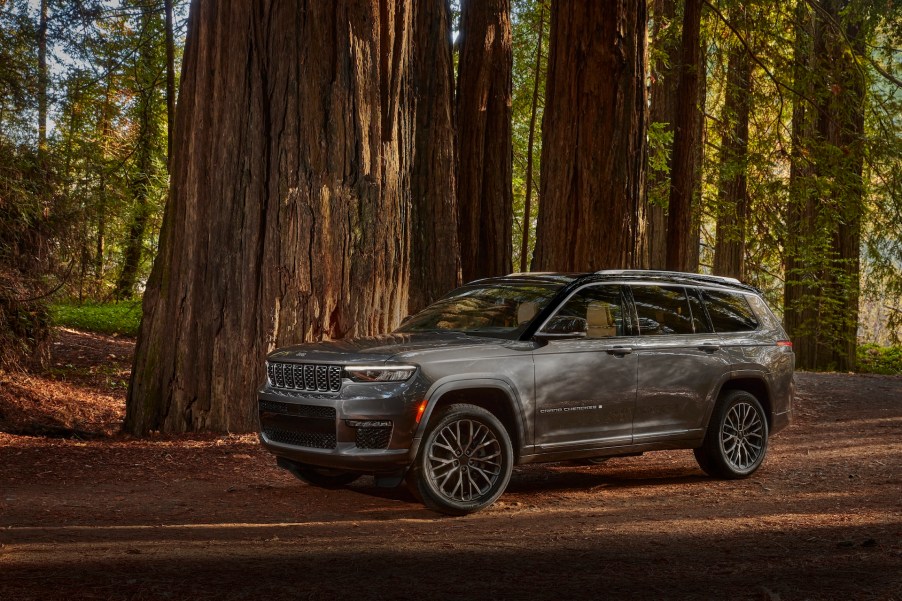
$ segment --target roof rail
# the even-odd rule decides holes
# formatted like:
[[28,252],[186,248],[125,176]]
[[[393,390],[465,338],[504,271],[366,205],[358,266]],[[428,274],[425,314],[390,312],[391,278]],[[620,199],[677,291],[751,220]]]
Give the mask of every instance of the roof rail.
[[758,291],[754,287],[744,283],[735,278],[729,277],[673,271],[649,270],[636,270],[601,270],[594,273],[599,275],[630,276],[645,276],[654,277],[677,278],[694,281],[720,284],[740,287]]

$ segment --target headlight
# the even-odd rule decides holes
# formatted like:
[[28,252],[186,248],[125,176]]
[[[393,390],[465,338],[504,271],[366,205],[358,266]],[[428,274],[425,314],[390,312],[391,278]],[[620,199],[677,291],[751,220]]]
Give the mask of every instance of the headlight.
[[345,371],[347,375],[352,381],[359,382],[381,382],[404,381],[412,377],[416,370],[416,366],[406,365],[400,365],[396,366],[346,366]]

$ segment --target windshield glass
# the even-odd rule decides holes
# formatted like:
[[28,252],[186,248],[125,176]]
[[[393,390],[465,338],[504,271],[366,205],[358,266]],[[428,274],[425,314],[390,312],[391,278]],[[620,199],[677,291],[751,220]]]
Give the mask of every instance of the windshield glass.
[[402,333],[444,331],[456,331],[470,334],[517,339],[536,316],[554,297],[563,286],[563,284],[521,283],[497,283],[470,285],[457,289],[410,318],[396,331]]

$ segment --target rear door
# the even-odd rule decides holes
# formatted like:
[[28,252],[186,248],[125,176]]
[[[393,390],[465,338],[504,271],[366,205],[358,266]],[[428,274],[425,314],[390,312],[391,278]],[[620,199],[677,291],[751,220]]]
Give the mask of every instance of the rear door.
[[719,337],[713,332],[696,288],[676,285],[630,285],[641,340],[636,345],[638,360],[638,387],[633,426],[633,443],[639,443],[660,439],[695,438],[704,426],[704,419],[718,383],[731,368],[730,354],[724,349]]
[[635,343],[623,288],[618,285],[600,284],[584,287],[572,296],[548,323],[558,319],[562,322],[580,324],[583,337],[547,341],[534,352],[536,391],[535,429],[536,445],[547,451],[622,445],[631,442],[633,411],[637,385],[636,374],[637,358],[631,347]]

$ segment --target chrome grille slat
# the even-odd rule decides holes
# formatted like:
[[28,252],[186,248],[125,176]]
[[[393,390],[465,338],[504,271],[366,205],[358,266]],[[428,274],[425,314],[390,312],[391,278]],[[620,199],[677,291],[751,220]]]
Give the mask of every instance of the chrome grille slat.
[[315,364],[303,364],[272,362],[268,362],[266,368],[270,386],[280,389],[314,392],[338,392],[341,387],[342,367],[337,365]]

